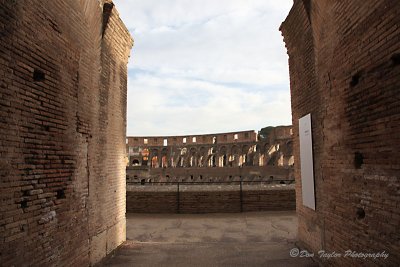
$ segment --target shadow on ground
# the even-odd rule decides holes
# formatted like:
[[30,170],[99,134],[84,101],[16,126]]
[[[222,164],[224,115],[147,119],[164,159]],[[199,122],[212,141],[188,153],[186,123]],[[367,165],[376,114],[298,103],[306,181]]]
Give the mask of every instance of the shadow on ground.
[[297,227],[297,218],[295,212],[255,212],[253,213],[218,214],[127,214],[127,241],[98,266],[141,266],[145,267],[160,266],[230,266],[319,266],[309,258],[292,258],[289,253],[295,246]]

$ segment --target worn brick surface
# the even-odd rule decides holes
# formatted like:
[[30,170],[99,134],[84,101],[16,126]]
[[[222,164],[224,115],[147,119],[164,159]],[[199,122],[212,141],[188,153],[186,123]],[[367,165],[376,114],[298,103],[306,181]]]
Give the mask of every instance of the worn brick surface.
[[[292,112],[294,132],[294,150],[295,162],[300,162],[299,151],[298,119],[308,113],[312,115],[313,148],[316,198],[316,212],[302,205],[300,165],[295,166],[297,209],[299,220],[299,238],[305,247],[315,252],[322,249],[326,251],[341,253],[348,249],[360,252],[380,252],[385,251],[390,254],[388,259],[379,259],[368,258],[364,260],[348,257],[339,257],[322,261],[327,265],[352,266],[398,266],[400,259],[400,233],[398,229],[400,222],[400,184],[399,180],[400,166],[400,141],[398,133],[400,129],[400,66],[399,62],[400,46],[400,2],[391,0],[345,1],[312,0],[308,1],[295,0],[293,7],[281,28],[288,51],[292,102]],[[365,211],[365,217],[359,216]]]
[[[0,266],[86,266],[98,260],[125,239],[125,171],[126,79],[127,73],[126,66],[132,40],[116,11],[110,3],[103,23],[103,2],[95,0],[45,1],[21,0],[0,0]],[[95,238],[106,239],[103,245],[95,246]]]
[[[178,206],[178,195],[176,187],[169,187],[169,190],[157,190],[155,185],[154,190],[141,191],[132,189],[127,191],[127,212],[142,213],[174,213],[178,212],[178,207],[180,213],[229,213],[241,211],[240,196],[240,192],[235,185],[236,189],[220,190],[187,190],[179,192],[179,207]],[[294,210],[296,205],[295,202],[295,192],[294,187],[290,186],[288,188],[274,189],[257,189],[243,190],[242,199],[242,207],[244,212],[257,211],[284,210]]]
[[256,181],[289,180],[293,181],[293,167],[264,166],[246,166],[244,167],[198,167],[176,168],[155,168],[131,167],[127,167],[127,178],[129,182],[139,182],[144,179],[147,182],[180,182],[184,181],[189,182],[224,182],[245,180],[248,181]]

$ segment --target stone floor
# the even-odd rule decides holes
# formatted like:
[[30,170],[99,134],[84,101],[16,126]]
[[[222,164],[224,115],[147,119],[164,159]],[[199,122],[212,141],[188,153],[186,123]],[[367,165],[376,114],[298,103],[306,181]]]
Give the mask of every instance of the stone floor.
[[309,258],[291,258],[289,253],[295,246],[297,227],[297,218],[295,212],[256,212],[255,213],[211,214],[127,214],[127,241],[109,257],[100,264],[100,266],[171,266],[175,267],[186,266],[277,266],[319,266]]

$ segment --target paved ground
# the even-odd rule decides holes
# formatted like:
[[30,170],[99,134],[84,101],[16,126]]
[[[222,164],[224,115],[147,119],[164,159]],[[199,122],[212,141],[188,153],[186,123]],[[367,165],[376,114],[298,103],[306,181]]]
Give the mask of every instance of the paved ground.
[[295,247],[294,242],[296,238],[297,226],[297,218],[295,212],[257,212],[255,213],[216,214],[172,214],[158,215],[127,214],[127,241],[114,254],[101,264],[101,266],[141,266],[145,267],[160,266],[182,267],[191,266],[247,266],[319,266],[310,259],[290,257],[289,251]]

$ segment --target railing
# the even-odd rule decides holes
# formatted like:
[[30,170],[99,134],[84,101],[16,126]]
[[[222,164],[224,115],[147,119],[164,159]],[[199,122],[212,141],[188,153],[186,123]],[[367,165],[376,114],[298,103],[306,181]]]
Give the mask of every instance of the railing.
[[293,179],[271,179],[267,180],[253,180],[231,181],[215,181],[193,182],[189,181],[171,182],[159,182],[147,181],[149,182],[143,181],[127,181],[128,186],[129,185],[152,185],[156,186],[165,185],[195,185],[216,184],[227,184],[231,185],[238,184],[236,185],[243,184],[291,184],[295,182]]
[[239,187],[240,201],[240,211],[243,212],[243,185],[252,185],[256,184],[263,185],[283,184],[287,185],[292,184],[296,181],[292,180],[282,179],[275,179],[273,180],[255,180],[251,181],[247,180],[237,181],[216,181],[194,182],[188,182],[184,181],[178,182],[146,182],[140,181],[137,182],[127,181],[127,185],[134,186],[142,187],[147,186],[165,186],[176,185],[176,198],[177,212],[180,213],[180,193],[183,186],[194,186],[217,185],[236,185]]

